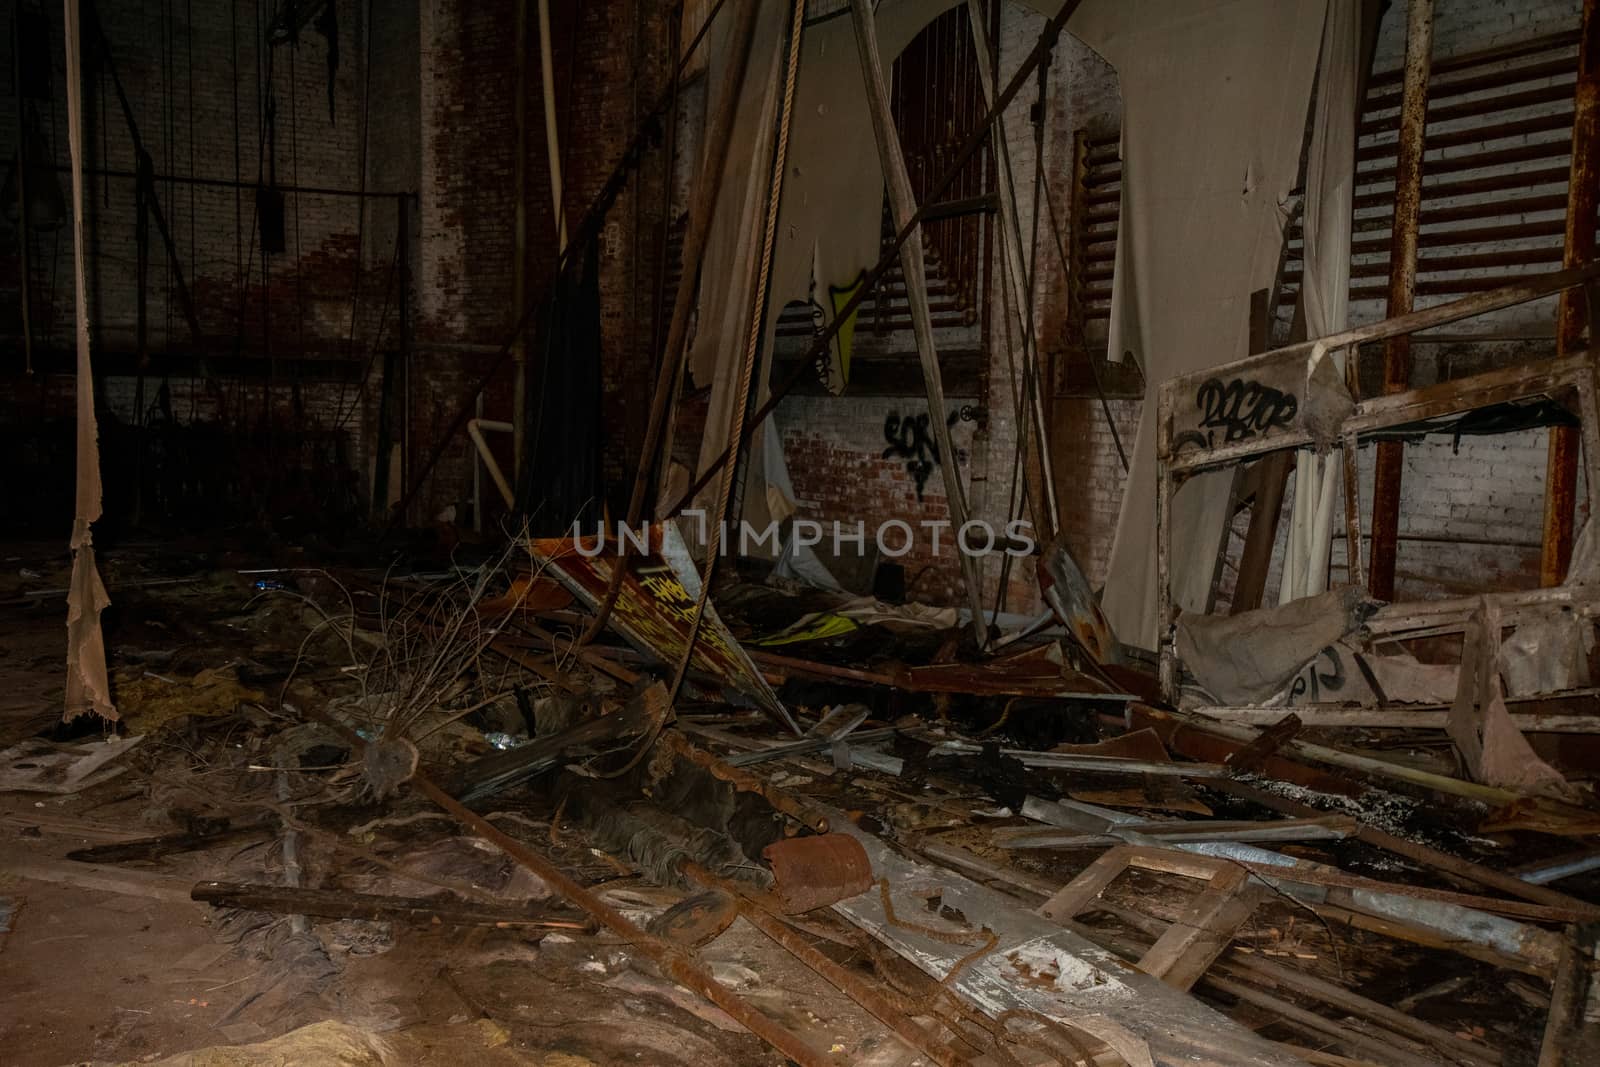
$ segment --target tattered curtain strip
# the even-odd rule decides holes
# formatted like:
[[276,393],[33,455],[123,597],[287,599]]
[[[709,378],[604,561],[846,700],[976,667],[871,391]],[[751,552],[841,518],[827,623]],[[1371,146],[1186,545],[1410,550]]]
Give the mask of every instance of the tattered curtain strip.
[[79,0],[64,0],[69,141],[72,166],[72,195],[77,356],[76,371],[77,458],[76,463],[76,512],[70,543],[74,558],[68,598],[68,667],[64,719],[90,711],[112,720],[119,718],[111,698],[100,615],[110,601],[97,569],[92,543],[91,524],[100,517],[102,496],[88,327],[84,263],[81,98]]
[[[1359,109],[1361,6],[1358,0],[1329,0],[1323,31],[1310,143],[1306,168],[1306,195],[1303,224],[1304,262],[1303,298],[1308,337],[1315,338],[1339,332],[1347,326],[1354,176],[1355,130]],[[1297,475],[1288,555],[1280,590],[1280,603],[1320,593],[1327,588],[1335,490],[1342,479],[1342,465],[1333,451],[1318,458],[1303,450],[1297,457]],[[1345,354],[1331,352],[1322,358],[1336,360],[1342,374]]]
[[[1086,0],[1067,28],[1116,67],[1123,100],[1121,218],[1113,288],[1110,355],[1133,354],[1149,382],[1112,550],[1102,607],[1119,639],[1131,645],[1157,647],[1155,389],[1172,376],[1214,367],[1247,355],[1250,293],[1274,284],[1283,244],[1283,206],[1296,182],[1309,101],[1327,5],[1326,0]],[[1230,497],[1231,472],[1213,472],[1191,478],[1175,496],[1169,515],[1173,552],[1170,577],[1175,604],[1186,611],[1205,610]]]

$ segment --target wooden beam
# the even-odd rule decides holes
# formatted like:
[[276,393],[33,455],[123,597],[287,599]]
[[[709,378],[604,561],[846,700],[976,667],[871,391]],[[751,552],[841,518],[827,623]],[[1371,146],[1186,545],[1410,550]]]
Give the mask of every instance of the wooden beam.
[[[941,459],[939,464],[953,527],[959,531],[969,519],[968,502],[945,417],[946,405],[928,301],[925,256],[920,229],[912,231],[901,249],[901,262],[930,414],[929,424],[933,430]],[[893,220],[897,230],[910,226],[917,213],[916,199],[894,123],[870,0],[852,0],[851,8],[864,80]],[[980,579],[974,558],[958,550],[958,559],[972,613],[971,627],[980,646],[987,641]]]
[[398,921],[425,924],[493,926],[499,928],[528,927],[586,930],[594,929],[592,921],[556,915],[547,910],[509,904],[497,905],[469,902],[447,897],[429,899],[362,893],[342,890],[204,881],[194,885],[189,898],[201,903],[281,914],[375,921]]

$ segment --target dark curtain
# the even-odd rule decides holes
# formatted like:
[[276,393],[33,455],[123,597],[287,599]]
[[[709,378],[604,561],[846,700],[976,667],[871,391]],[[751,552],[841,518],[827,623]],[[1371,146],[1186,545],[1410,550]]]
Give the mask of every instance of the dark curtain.
[[597,240],[592,240],[559,279],[541,318],[543,345],[537,367],[528,376],[528,457],[518,488],[518,509],[527,517],[532,535],[555,536],[568,532],[576,519],[589,534],[601,517],[600,437],[601,351]]

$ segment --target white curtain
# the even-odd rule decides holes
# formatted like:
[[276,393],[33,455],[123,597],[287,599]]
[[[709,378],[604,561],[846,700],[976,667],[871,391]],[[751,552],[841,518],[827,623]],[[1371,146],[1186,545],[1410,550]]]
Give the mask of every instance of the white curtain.
[[[1302,296],[1308,336],[1314,339],[1344,330],[1347,323],[1356,129],[1359,106],[1361,15],[1359,0],[1329,0],[1323,32],[1311,142],[1307,159]],[[1321,457],[1303,449],[1297,456],[1293,513],[1279,596],[1280,604],[1327,589],[1335,494],[1342,477],[1338,453],[1331,451]],[[1320,358],[1335,360],[1342,374],[1344,353],[1327,353]]]
[[[1120,641],[1154,649],[1158,634],[1155,552],[1155,456],[1156,389],[1167,379],[1247,355],[1250,293],[1273,284],[1281,252],[1286,203],[1297,177],[1327,0],[1086,0],[1067,27],[1117,68],[1123,101],[1121,210],[1111,325],[1111,354],[1137,359],[1149,382],[1113,547],[1103,606]],[[1172,511],[1174,599],[1183,610],[1204,609],[1230,497],[1230,474],[1192,478],[1177,495]]]

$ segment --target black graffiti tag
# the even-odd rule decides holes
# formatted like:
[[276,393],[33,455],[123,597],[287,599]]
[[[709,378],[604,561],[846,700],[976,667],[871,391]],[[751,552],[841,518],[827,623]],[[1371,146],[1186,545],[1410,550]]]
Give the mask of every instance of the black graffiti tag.
[[1291,423],[1299,410],[1296,396],[1254,381],[1235,379],[1225,384],[1220,379],[1210,378],[1202,384],[1196,394],[1196,407],[1202,412],[1199,424],[1206,432],[1187,431],[1179,436],[1176,445],[1193,444],[1209,449],[1216,446],[1216,430],[1222,430],[1222,444],[1246,440]]
[[[923,500],[926,483],[933,470],[941,461],[937,441],[929,431],[929,414],[923,413],[907,417],[892,411],[886,415],[883,432],[887,445],[882,454],[882,458],[900,458],[906,460],[906,470],[915,478],[917,498]],[[959,421],[979,421],[983,415],[979,409],[967,405],[951,412],[947,419],[947,426],[953,426]]]
[[[1323,692],[1338,693],[1343,689],[1346,678],[1346,669],[1340,650],[1334,646],[1329,646],[1303,668],[1293,681],[1290,691],[1291,698],[1299,698],[1309,694],[1309,702],[1316,703],[1321,699]],[[1319,658],[1326,658],[1330,665],[1330,671],[1326,673],[1319,670]]]

